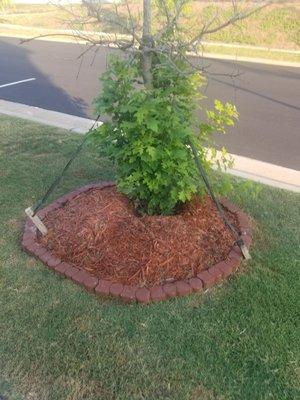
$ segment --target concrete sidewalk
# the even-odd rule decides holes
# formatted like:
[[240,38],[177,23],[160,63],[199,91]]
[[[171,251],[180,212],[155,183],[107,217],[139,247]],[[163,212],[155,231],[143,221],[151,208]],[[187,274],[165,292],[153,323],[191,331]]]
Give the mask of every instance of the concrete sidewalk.
[[[227,172],[233,175],[265,184],[271,186],[300,193],[300,171],[283,167],[253,159],[232,154],[234,161],[234,168],[227,170]],[[8,102],[10,101],[0,100],[0,113],[12,116],[31,120],[40,123],[64,129],[81,134],[87,132],[94,122],[93,120],[43,109],[18,103]]]

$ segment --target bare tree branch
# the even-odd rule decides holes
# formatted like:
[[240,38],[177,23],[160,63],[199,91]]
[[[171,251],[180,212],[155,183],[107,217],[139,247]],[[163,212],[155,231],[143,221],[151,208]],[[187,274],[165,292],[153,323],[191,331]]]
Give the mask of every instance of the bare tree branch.
[[171,16],[169,10],[168,10],[164,0],[162,0],[163,5],[164,5],[163,9],[165,17],[166,17],[167,21],[166,25],[154,35],[155,40],[159,40],[160,39],[167,33],[173,31],[176,27],[178,30],[178,22],[179,18],[181,15],[183,6],[190,0],[181,0],[175,4],[175,11],[173,15],[174,16]]
[[[269,0],[262,4],[239,12],[237,0],[232,0],[232,16],[221,23],[218,9],[208,21],[204,22],[192,38],[190,32],[185,28],[184,7],[191,0],[175,0],[170,7],[168,0],[158,0],[158,11],[164,20],[161,26],[154,35],[152,29],[151,0],[143,0],[143,21],[142,28],[136,21],[128,0],[123,0],[121,5],[115,3],[111,12],[111,6],[106,8],[100,3],[88,0],[83,0],[83,4],[86,10],[86,15],[79,15],[71,9],[60,4],[56,5],[59,9],[66,11],[72,18],[77,27],[90,22],[97,25],[109,24],[128,35],[93,33],[73,28],[73,33],[57,33],[41,34],[29,39],[23,39],[20,43],[25,43],[35,39],[58,36],[71,37],[84,42],[89,46],[77,57],[81,59],[90,51],[94,51],[94,59],[100,45],[121,49],[125,52],[140,54],[142,74],[145,86],[151,87],[151,70],[153,55],[164,57],[179,74],[180,70],[177,64],[178,59],[184,60],[190,68],[185,74],[190,74],[199,71],[206,74],[222,76],[225,74],[211,73],[206,66],[197,66],[189,59],[192,52],[196,57],[203,58],[203,54],[199,54],[199,47],[204,36],[209,35],[245,19],[273,3],[277,3],[281,1]],[[226,76],[235,77],[241,74],[226,74]]]

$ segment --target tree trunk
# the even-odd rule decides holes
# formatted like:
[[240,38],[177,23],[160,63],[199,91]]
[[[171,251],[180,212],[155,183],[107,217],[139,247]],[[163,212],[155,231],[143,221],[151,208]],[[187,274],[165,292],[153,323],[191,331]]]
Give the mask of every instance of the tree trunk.
[[151,48],[153,44],[153,41],[151,29],[151,0],[143,0],[143,29],[142,42],[142,46],[141,51],[142,49],[141,62],[142,74],[144,82],[146,88],[152,88],[152,75],[151,71],[152,57]]

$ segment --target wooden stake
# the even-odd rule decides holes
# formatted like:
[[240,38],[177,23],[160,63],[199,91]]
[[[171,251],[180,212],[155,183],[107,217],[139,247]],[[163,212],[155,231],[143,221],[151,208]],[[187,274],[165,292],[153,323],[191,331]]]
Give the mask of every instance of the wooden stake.
[[251,259],[251,256],[247,247],[244,243],[240,246],[240,248],[242,253],[245,259],[247,260]]
[[34,213],[31,207],[28,208],[24,210],[26,214],[37,228],[41,233],[42,235],[46,235],[48,231],[46,227],[37,215],[34,215]]

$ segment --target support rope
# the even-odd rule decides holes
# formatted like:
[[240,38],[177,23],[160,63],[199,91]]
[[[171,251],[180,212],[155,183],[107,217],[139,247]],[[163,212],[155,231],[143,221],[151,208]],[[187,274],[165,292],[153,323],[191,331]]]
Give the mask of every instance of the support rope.
[[47,200],[51,194],[60,182],[63,176],[66,172],[74,160],[78,155],[82,149],[86,142],[90,134],[94,129],[100,117],[100,115],[98,115],[94,122],[92,126],[84,136],[83,140],[81,142],[76,149],[69,160],[64,167],[59,175],[57,176],[44,195],[41,200],[38,201],[33,210],[33,215],[34,217],[39,210],[40,210]]
[[215,204],[218,211],[225,224],[231,232],[235,238],[235,242],[239,247],[245,259],[249,259],[251,258],[248,250],[244,242],[239,233],[236,229],[231,223],[227,217],[222,206],[217,198],[214,193],[212,188],[210,184],[206,173],[201,163],[199,156],[195,147],[190,140],[190,144],[197,169],[205,184],[206,190],[209,195],[212,199]]

